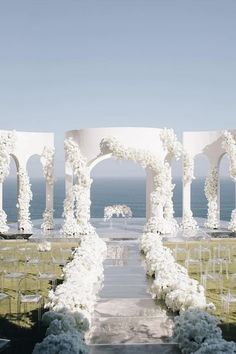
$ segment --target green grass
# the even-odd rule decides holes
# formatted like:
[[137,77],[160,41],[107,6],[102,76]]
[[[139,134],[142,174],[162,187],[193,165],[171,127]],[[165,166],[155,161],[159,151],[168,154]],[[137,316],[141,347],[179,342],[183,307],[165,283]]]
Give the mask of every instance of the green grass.
[[[48,293],[52,286],[51,282],[43,280],[40,284],[35,280],[39,271],[44,272],[52,273],[56,274],[57,281],[57,285],[62,282],[62,266],[53,264],[52,260],[52,256],[57,259],[61,258],[61,249],[68,250],[64,256],[67,261],[69,261],[72,247],[76,247],[79,245],[74,242],[55,242],[51,243],[52,249],[50,252],[41,252],[37,251],[37,243],[24,240],[0,240],[0,259],[1,291],[11,296],[11,314],[9,314],[9,309],[8,300],[0,301],[0,337],[8,338],[12,340],[12,344],[6,353],[25,353],[23,354],[31,353],[34,344],[42,339],[44,335],[44,328],[40,327],[37,320],[38,310],[38,305],[33,305],[21,306],[21,314],[17,313],[17,300],[19,289],[24,293],[34,293],[37,289],[37,284],[39,284],[39,294],[43,296],[45,304],[47,300]],[[4,273],[13,271],[25,273],[25,280],[21,281],[19,286],[19,279],[13,281],[5,278]],[[39,258],[40,262],[39,266],[27,265],[26,259],[34,259]],[[17,259],[17,263],[9,262],[2,262],[2,259],[9,259],[13,257]],[[1,247],[10,247],[10,250],[1,251]],[[26,251],[20,251],[20,248],[30,248]]]

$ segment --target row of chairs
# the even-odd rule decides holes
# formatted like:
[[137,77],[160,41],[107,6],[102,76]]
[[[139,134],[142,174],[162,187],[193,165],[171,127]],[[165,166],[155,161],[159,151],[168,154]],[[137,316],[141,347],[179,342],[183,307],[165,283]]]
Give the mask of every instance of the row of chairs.
[[47,282],[52,288],[56,288],[58,277],[60,273],[58,270],[66,264],[71,253],[71,248],[62,249],[58,249],[57,256],[53,250],[45,252],[39,252],[37,243],[21,242],[3,242],[0,241],[0,279],[1,283],[0,302],[6,302],[8,309],[7,313],[12,314],[12,300],[16,301],[17,314],[20,315],[22,310],[22,304],[24,307],[24,314],[26,310],[27,304],[33,304],[37,305],[38,311],[38,320],[41,316],[41,311],[44,301],[44,297],[42,291],[42,283]]

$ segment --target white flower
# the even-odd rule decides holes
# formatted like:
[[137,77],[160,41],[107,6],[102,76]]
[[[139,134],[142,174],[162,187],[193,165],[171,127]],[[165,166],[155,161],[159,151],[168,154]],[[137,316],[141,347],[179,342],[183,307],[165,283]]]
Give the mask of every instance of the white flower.
[[49,252],[51,249],[51,243],[47,241],[42,241],[44,242],[40,242],[37,247],[37,250],[41,252]]
[[104,208],[104,221],[106,221],[112,218],[113,215],[115,215],[118,217],[120,216],[124,218],[131,218],[132,216],[132,212],[130,208],[126,205],[111,205],[113,206],[108,206]]

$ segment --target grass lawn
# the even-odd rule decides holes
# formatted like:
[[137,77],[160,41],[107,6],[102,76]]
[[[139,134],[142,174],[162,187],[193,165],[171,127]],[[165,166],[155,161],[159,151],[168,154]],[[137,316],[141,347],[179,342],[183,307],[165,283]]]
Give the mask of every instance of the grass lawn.
[[[206,241],[182,242],[175,243],[165,242],[165,245],[173,250],[177,262],[184,266],[185,266],[185,261],[189,254],[190,258],[194,258],[195,251],[200,245],[204,248],[209,248],[212,258],[214,253],[217,256],[225,259],[228,264],[228,277],[224,264],[223,267],[223,284],[222,293],[227,294],[229,287],[236,293],[236,277],[232,281],[232,274],[236,274],[236,239],[228,239],[214,239]],[[209,280],[207,283],[206,294],[208,302],[213,302],[216,307],[215,315],[219,318],[221,322],[220,326],[223,331],[224,338],[236,341],[236,302],[231,304],[229,314],[225,313],[222,308],[221,291],[218,287],[218,283],[211,283]],[[190,277],[197,279],[200,283],[201,279],[199,271],[199,266],[193,265],[189,266],[188,270]],[[202,271],[204,275],[209,257],[208,252],[204,252],[201,264]],[[227,262],[229,255],[231,260],[232,261]],[[182,251],[183,248],[186,252]]]
[[[48,252],[39,252],[37,249],[37,243],[24,240],[0,240],[0,261],[1,291],[9,295],[11,299],[11,314],[9,314],[9,303],[7,299],[0,301],[0,337],[11,339],[12,343],[6,353],[11,354],[26,354],[31,353],[36,342],[41,341],[44,336],[45,329],[39,326],[37,319],[38,315],[38,305],[34,304],[21,305],[21,314],[17,313],[17,301],[19,289],[23,293],[36,293],[39,286],[39,294],[42,295],[45,303],[47,302],[47,295],[53,284],[49,279],[38,282],[37,277],[38,273],[54,273],[57,285],[62,282],[62,266],[61,261],[64,257],[65,262],[69,261],[73,246],[77,248],[78,244],[74,242],[55,242],[51,243],[52,249]],[[6,278],[6,273],[17,272],[23,273],[23,281],[18,278]],[[35,258],[39,260],[38,264],[31,263]]]

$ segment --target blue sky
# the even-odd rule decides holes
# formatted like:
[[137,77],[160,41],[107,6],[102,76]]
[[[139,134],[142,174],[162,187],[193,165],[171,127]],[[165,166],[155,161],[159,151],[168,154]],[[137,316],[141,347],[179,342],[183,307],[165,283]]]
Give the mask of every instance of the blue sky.
[[105,0],[84,1],[74,0],[0,0],[0,128],[33,131],[53,131],[56,135],[56,175],[63,175],[63,135],[66,130],[102,126],[136,126],[173,127],[179,135],[184,130],[203,130],[229,128],[235,128],[236,124],[236,1],[232,0]]

